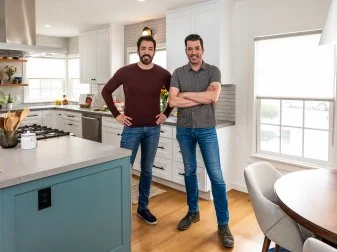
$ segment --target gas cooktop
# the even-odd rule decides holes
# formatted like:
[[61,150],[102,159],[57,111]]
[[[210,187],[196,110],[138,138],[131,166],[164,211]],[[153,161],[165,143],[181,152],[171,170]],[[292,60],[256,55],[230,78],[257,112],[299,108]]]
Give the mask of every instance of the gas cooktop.
[[33,124],[31,125],[27,125],[19,127],[17,131],[18,131],[18,138],[21,139],[21,134],[25,133],[28,131],[32,133],[36,133],[37,140],[45,139],[50,138],[65,136],[70,135],[70,133],[65,131],[56,129],[50,128],[46,126],[36,125],[38,124]]

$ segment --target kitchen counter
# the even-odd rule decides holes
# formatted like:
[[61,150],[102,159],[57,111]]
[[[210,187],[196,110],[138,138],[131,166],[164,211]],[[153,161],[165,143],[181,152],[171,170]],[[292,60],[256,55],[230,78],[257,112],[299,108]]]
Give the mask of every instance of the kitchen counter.
[[4,149],[0,147],[0,189],[19,184],[70,171],[89,166],[130,156],[131,151],[114,146],[95,142],[84,139],[71,136],[62,136],[64,137],[52,138],[38,141],[38,145],[36,149],[22,150],[19,143],[15,148]]
[[[113,117],[113,116],[110,111],[105,111],[107,112],[101,111],[94,111],[91,107],[90,109],[82,108],[81,108],[77,105],[42,105],[38,106],[34,105],[35,106],[18,106],[14,107],[12,111],[18,110],[22,110],[25,107],[29,107],[29,109],[33,111],[36,110],[51,110],[49,109],[62,110],[71,111],[84,113],[84,112],[88,114],[93,114],[111,117]],[[217,120],[217,124],[216,127],[218,128],[225,127],[233,125],[235,125],[235,121],[221,120]],[[166,121],[164,124],[174,126],[176,126],[177,118],[178,117],[170,116]],[[9,111],[6,109],[2,109],[1,111],[0,109],[0,113],[3,113]]]

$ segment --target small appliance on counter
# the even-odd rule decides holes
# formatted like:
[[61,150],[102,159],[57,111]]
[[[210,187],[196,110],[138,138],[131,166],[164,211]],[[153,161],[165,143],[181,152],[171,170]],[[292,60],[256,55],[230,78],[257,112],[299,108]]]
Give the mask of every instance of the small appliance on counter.
[[22,133],[21,136],[20,140],[21,144],[21,149],[27,150],[29,149],[33,149],[37,147],[37,140],[36,133],[32,133],[29,131],[25,132],[27,133]]
[[80,94],[79,100],[79,104],[80,108],[89,108],[93,106],[94,102],[95,95],[93,94]]

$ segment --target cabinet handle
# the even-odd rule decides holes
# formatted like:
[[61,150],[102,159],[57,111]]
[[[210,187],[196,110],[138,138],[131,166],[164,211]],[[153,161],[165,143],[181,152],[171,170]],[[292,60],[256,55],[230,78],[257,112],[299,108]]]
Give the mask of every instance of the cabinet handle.
[[74,118],[76,116],[70,115],[66,116],[70,118]]
[[161,130],[161,131],[159,132],[164,133],[166,132]]
[[101,120],[99,118],[95,117],[96,118],[92,117],[82,116],[82,120],[84,117],[85,119],[94,120]]
[[179,149],[179,153],[183,153],[180,151]]
[[153,167],[161,170],[166,170],[162,167],[158,167],[160,166],[153,165]]
[[116,134],[119,136],[122,134],[118,133]]
[[37,117],[39,115],[33,115],[35,114],[27,116],[28,117]]
[[68,125],[72,126],[74,124],[69,123]]
[[158,146],[157,148],[162,149],[166,149],[162,146]]
[[179,175],[184,176],[185,173],[178,173]]

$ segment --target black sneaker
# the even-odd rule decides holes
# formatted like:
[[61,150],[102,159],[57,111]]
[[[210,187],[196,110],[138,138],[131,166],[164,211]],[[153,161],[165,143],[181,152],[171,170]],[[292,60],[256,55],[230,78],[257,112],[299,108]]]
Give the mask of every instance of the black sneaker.
[[188,212],[186,216],[179,222],[178,226],[178,230],[183,231],[183,230],[187,230],[192,224],[200,220],[199,210],[198,212],[191,213],[193,212]]
[[141,218],[148,224],[153,225],[157,224],[157,220],[155,216],[153,215],[152,214],[149,209],[141,210],[137,209],[137,215]]
[[218,233],[220,240],[224,247],[229,248],[235,247],[234,246],[234,239],[232,235],[228,225],[226,224],[224,225],[218,225]]

